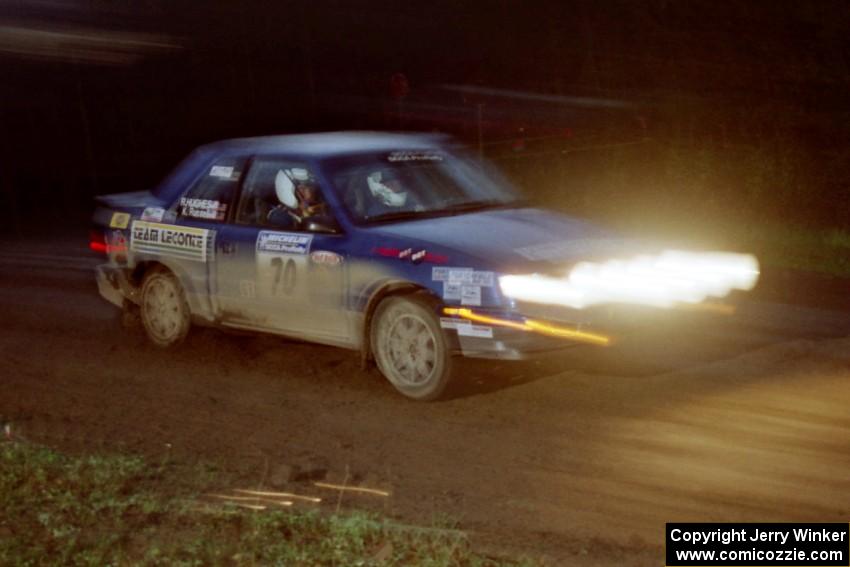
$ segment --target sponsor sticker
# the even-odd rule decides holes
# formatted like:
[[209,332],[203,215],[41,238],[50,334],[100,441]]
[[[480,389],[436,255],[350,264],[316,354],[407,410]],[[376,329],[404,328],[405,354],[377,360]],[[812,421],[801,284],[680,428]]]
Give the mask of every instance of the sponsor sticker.
[[485,287],[493,287],[495,284],[495,277],[494,272],[488,271],[474,271],[471,276],[469,283],[473,285]]
[[493,330],[491,326],[476,325],[466,320],[451,318],[441,317],[440,322],[441,328],[448,329],[452,329],[456,330],[459,336],[465,336],[481,338],[493,338]]
[[126,252],[127,246],[126,238],[122,230],[113,230],[111,235],[110,244],[113,252]]
[[232,175],[234,168],[231,166],[222,166],[216,165],[212,166],[209,174],[211,176],[229,179]]
[[493,327],[478,325],[468,324],[470,325],[457,325],[457,331],[459,336],[465,336],[481,338],[493,338]]
[[386,158],[390,162],[423,161],[443,161],[443,156],[437,152],[425,151],[397,151],[392,153]]
[[461,305],[480,306],[481,304],[481,289],[479,286],[463,285],[461,287]]
[[443,284],[443,298],[447,300],[462,300],[462,295],[461,291],[463,286],[459,283],[455,283],[444,281]]
[[210,230],[191,227],[186,227],[141,221],[134,221],[131,230],[131,250],[137,252],[161,254],[194,261],[206,262],[208,242],[211,234]]
[[450,268],[446,267],[432,267],[432,281],[442,281],[444,282],[448,280],[448,273]]
[[145,221],[162,222],[165,212],[164,208],[156,207],[146,207],[143,212],[141,216],[141,221]]
[[471,268],[450,268],[448,274],[448,281],[452,283],[471,283],[472,279],[473,269]]
[[321,250],[317,250],[310,253],[310,258],[313,263],[318,264],[333,266],[339,265],[342,261],[342,257],[338,254],[334,252]]
[[115,212],[112,216],[109,224],[110,228],[121,229],[126,229],[129,224],[131,216],[127,213],[119,212]]
[[267,231],[261,231],[258,236],[257,243],[257,252],[263,252],[297,254],[308,255],[313,236],[311,235],[286,233]]
[[181,216],[209,220],[215,220],[220,221],[226,218],[227,204],[215,200],[188,198],[184,197],[180,199],[180,212]]
[[254,280],[239,280],[239,286],[240,296],[246,298],[254,298],[256,295],[256,286]]

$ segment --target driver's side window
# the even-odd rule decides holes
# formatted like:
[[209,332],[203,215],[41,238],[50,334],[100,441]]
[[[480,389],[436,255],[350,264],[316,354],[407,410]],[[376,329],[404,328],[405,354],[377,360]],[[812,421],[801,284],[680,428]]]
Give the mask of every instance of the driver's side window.
[[281,230],[308,230],[312,225],[310,220],[319,217],[327,218],[329,213],[315,177],[306,165],[279,159],[258,158],[253,161],[244,183],[236,218],[237,223]]

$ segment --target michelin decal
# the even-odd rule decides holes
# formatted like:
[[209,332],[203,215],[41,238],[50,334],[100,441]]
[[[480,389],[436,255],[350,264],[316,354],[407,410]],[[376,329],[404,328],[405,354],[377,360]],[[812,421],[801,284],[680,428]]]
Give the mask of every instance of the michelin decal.
[[258,236],[257,243],[257,251],[271,253],[283,253],[305,255],[309,253],[313,235],[287,233],[267,231],[261,231]]

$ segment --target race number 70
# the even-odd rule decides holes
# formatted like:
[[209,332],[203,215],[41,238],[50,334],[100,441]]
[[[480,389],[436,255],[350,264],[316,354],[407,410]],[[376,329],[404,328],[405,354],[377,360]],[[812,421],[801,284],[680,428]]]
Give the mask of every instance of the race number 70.
[[271,263],[274,273],[274,277],[271,290],[272,295],[278,295],[279,292],[285,295],[291,295],[295,288],[296,280],[296,265],[293,259],[288,257],[285,261],[279,257],[271,258]]

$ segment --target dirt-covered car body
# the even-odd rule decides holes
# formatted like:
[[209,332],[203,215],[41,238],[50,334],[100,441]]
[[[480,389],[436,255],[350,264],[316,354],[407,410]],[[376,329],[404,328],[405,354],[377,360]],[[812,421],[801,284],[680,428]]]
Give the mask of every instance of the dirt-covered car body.
[[[365,133],[332,133],[228,140],[199,148],[153,191],[100,196],[91,246],[106,253],[109,261],[97,270],[100,294],[129,313],[139,306],[149,335],[163,347],[181,340],[191,322],[275,333],[362,351],[365,361],[374,355],[386,375],[388,365],[397,365],[398,377],[389,379],[408,396],[429,399],[439,394],[446,382],[425,387],[435,372],[447,371],[451,352],[480,357],[520,358],[526,353],[581,341],[605,344],[607,338],[586,330],[593,311],[526,305],[504,296],[498,281],[502,274],[561,272],[576,261],[617,251],[624,254],[623,242],[590,223],[523,205],[505,180],[442,136]],[[399,385],[408,379],[409,392]]]

